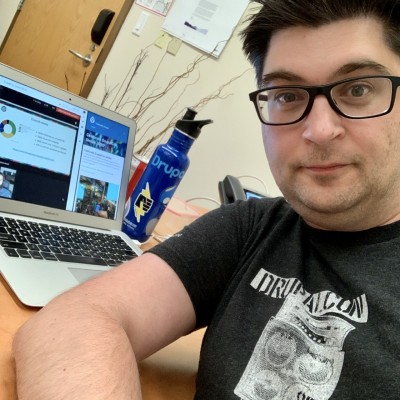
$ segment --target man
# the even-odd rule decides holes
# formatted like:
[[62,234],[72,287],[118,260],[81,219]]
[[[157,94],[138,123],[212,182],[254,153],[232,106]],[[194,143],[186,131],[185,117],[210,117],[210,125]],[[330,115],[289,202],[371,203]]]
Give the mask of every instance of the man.
[[251,95],[262,123],[263,136],[270,168],[286,199],[248,200],[213,211],[186,228],[179,237],[172,238],[145,255],[57,298],[26,324],[17,335],[14,345],[21,399],[141,399],[136,362],[197,327],[209,325],[203,344],[198,374],[196,399],[316,399],[398,399],[400,395],[399,330],[400,326],[398,261],[400,254],[400,102],[395,100],[400,73],[400,1],[346,0],[265,0],[259,13],[253,17],[243,34],[245,51],[256,68],[260,91]]
[[0,173],[0,197],[11,198],[11,193],[9,189],[8,188],[4,186],[5,178],[3,173],[1,171]]

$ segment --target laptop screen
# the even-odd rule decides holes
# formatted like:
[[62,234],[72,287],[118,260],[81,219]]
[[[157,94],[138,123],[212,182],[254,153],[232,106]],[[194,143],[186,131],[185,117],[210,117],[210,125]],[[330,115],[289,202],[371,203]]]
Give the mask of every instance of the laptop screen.
[[121,186],[129,133],[129,127],[120,123],[39,91],[0,75],[0,197],[37,205],[115,220],[121,192]]

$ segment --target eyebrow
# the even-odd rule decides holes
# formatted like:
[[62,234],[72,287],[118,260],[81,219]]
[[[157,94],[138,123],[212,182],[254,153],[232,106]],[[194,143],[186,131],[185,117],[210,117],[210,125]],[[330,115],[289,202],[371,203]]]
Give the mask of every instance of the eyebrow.
[[276,80],[284,80],[290,82],[297,82],[302,80],[302,78],[298,75],[283,69],[282,69],[263,75],[262,82],[265,86],[271,83]]
[[380,74],[386,75],[390,75],[388,68],[383,65],[373,61],[369,60],[361,60],[356,62],[352,62],[344,65],[336,71],[335,76],[340,75],[348,74],[357,71],[367,69]]
[[[332,79],[340,76],[349,74],[358,71],[368,70],[379,74],[386,75],[390,75],[388,68],[383,65],[373,61],[369,60],[359,60],[361,61],[347,63],[341,67],[332,75]],[[279,69],[279,70],[263,75],[262,83],[266,86],[276,80],[283,80],[289,82],[302,82],[305,80],[301,76],[284,69]]]

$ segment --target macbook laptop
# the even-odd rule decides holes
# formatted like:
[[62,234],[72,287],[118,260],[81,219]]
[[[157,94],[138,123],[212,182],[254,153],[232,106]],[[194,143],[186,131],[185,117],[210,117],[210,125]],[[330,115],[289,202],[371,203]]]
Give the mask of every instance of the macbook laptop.
[[0,272],[21,302],[29,306],[42,307],[57,295],[78,284],[141,254],[141,250],[121,230],[125,198],[131,162],[135,132],[135,121],[9,67],[0,64]]

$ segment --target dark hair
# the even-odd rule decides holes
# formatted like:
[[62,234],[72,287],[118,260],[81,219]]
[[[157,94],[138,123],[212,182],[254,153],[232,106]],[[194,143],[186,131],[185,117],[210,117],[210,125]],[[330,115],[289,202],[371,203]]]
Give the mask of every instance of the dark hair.
[[400,0],[273,0],[253,0],[254,3],[258,3],[262,6],[246,20],[250,24],[240,33],[243,40],[243,50],[255,69],[258,85],[261,86],[264,61],[269,45],[271,37],[276,31],[295,26],[317,27],[340,20],[361,17],[374,17],[383,22],[387,44],[395,53],[400,54]]

